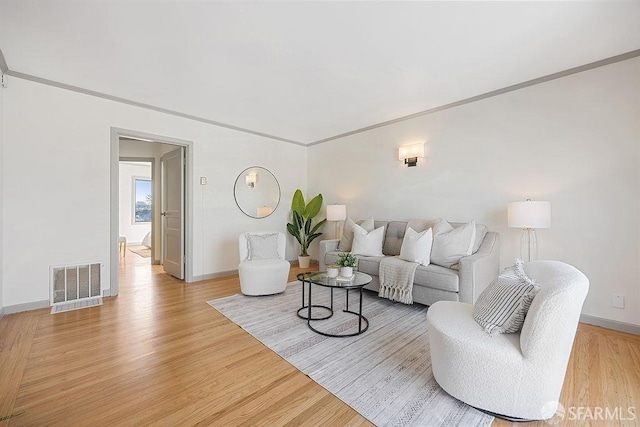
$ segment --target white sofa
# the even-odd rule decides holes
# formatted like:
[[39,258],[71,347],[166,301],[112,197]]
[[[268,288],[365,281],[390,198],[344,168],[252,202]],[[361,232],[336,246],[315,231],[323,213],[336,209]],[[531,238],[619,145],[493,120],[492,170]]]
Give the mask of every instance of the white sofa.
[[[499,274],[499,234],[495,232],[488,232],[486,227],[482,225],[477,225],[477,241],[475,246],[479,247],[476,252],[461,259],[457,268],[447,268],[432,264],[425,266],[418,266],[415,273],[413,291],[413,302],[429,305],[441,300],[466,302],[472,304],[493,279]],[[399,255],[406,228],[408,223],[401,221],[374,221],[375,229],[385,225],[385,237],[383,247],[383,255],[388,256]],[[378,292],[379,287],[379,265],[383,257],[368,257],[358,256],[358,263],[357,270],[369,274],[374,280],[364,288]],[[319,247],[319,267],[321,271],[326,271],[326,266],[336,262],[341,251],[337,251],[339,240],[322,240]],[[462,223],[451,223],[455,227],[460,227]]]
[[541,286],[528,311],[521,332],[490,336],[473,318],[473,306],[469,304],[443,301],[432,305],[427,312],[427,321],[433,374],[436,380],[445,391],[454,397],[476,408],[510,419],[537,420],[551,418],[556,412],[582,306],[588,291],[589,283],[585,275],[570,265],[556,261],[537,261],[524,264],[525,274]]

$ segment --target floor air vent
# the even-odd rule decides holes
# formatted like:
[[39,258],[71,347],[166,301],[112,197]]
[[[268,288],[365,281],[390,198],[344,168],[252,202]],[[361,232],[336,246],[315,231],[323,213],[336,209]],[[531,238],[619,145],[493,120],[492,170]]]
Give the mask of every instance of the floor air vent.
[[101,263],[94,263],[69,266],[51,267],[51,296],[52,314],[73,310],[90,307],[102,304],[101,287]]

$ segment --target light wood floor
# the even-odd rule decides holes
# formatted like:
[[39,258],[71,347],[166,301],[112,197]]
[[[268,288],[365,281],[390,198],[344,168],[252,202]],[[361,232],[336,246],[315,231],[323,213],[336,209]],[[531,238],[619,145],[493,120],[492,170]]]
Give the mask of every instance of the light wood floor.
[[[128,251],[120,266],[121,290],[119,297],[105,299],[104,306],[53,315],[46,309],[4,316],[0,321],[0,418],[15,415],[8,423],[12,426],[73,425],[261,425],[371,425],[368,421],[206,304],[210,300],[240,292],[237,276],[186,284],[164,274],[158,266],[149,266],[149,260]],[[635,407],[636,418],[640,418],[640,337],[580,324],[561,400],[566,407]],[[614,423],[589,423],[593,425],[636,425],[639,420]],[[512,423],[497,420],[493,426],[506,426]],[[301,269],[293,268],[290,277],[292,281]],[[574,421],[564,423],[573,426],[581,424]],[[525,425],[547,425],[540,422]]]

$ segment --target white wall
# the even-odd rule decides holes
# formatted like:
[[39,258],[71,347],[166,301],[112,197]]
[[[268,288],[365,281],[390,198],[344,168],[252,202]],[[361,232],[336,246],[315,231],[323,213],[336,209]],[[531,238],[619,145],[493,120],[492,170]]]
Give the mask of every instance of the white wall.
[[[140,178],[152,179],[152,174],[151,163],[141,164],[134,164],[127,162],[120,162],[119,171],[119,234],[127,238],[127,244],[139,245],[147,233],[151,232],[151,222],[145,223],[136,223],[133,221],[134,197],[133,179]],[[154,202],[157,199],[153,198]]]
[[4,175],[3,158],[4,114],[3,115],[4,93],[5,89],[0,86],[0,316],[4,306],[3,300],[4,289],[3,291],[4,263],[4,240],[3,236],[4,230],[4,199],[3,195],[4,181],[3,179]]
[[[552,201],[552,228],[538,231],[539,259],[558,259],[574,265],[590,277],[591,287],[582,313],[590,315],[640,325],[640,139],[640,59],[636,58],[502,95],[310,147],[309,152],[309,193],[322,192],[327,203],[346,203],[349,216],[358,219],[372,214],[377,219],[400,220],[442,217],[455,221],[477,220],[502,234],[501,263],[503,268],[519,255],[520,230],[506,228],[506,203],[528,198]],[[426,140],[426,159],[420,159],[417,167],[408,168],[396,159],[398,146]],[[626,309],[611,308],[611,293],[625,294]]]
[[[11,251],[5,251],[4,268],[4,306],[43,301],[49,298],[49,266],[95,261],[103,263],[104,289],[110,285],[110,127],[136,130],[193,142],[193,175],[189,178],[194,189],[194,196],[189,207],[193,212],[193,273],[195,277],[237,269],[238,260],[237,239],[241,232],[252,230],[285,230],[291,196],[297,187],[306,188],[306,148],[231,130],[14,78],[4,94],[4,247],[11,247]],[[280,182],[283,202],[274,214],[264,219],[252,219],[242,214],[234,202],[233,185],[238,174],[245,168],[259,165],[271,170]],[[290,238],[286,257],[295,259],[295,249]],[[208,186],[199,186],[199,176],[208,176]],[[35,204],[46,209],[24,209]]]

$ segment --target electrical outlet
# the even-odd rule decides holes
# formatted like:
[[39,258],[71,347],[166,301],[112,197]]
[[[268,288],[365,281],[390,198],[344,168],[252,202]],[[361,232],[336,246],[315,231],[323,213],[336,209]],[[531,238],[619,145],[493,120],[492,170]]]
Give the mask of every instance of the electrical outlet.
[[611,305],[616,308],[619,308],[623,309],[624,307],[624,296],[619,294],[612,294]]
[[200,177],[200,185],[206,185],[207,183],[207,178],[205,177]]

